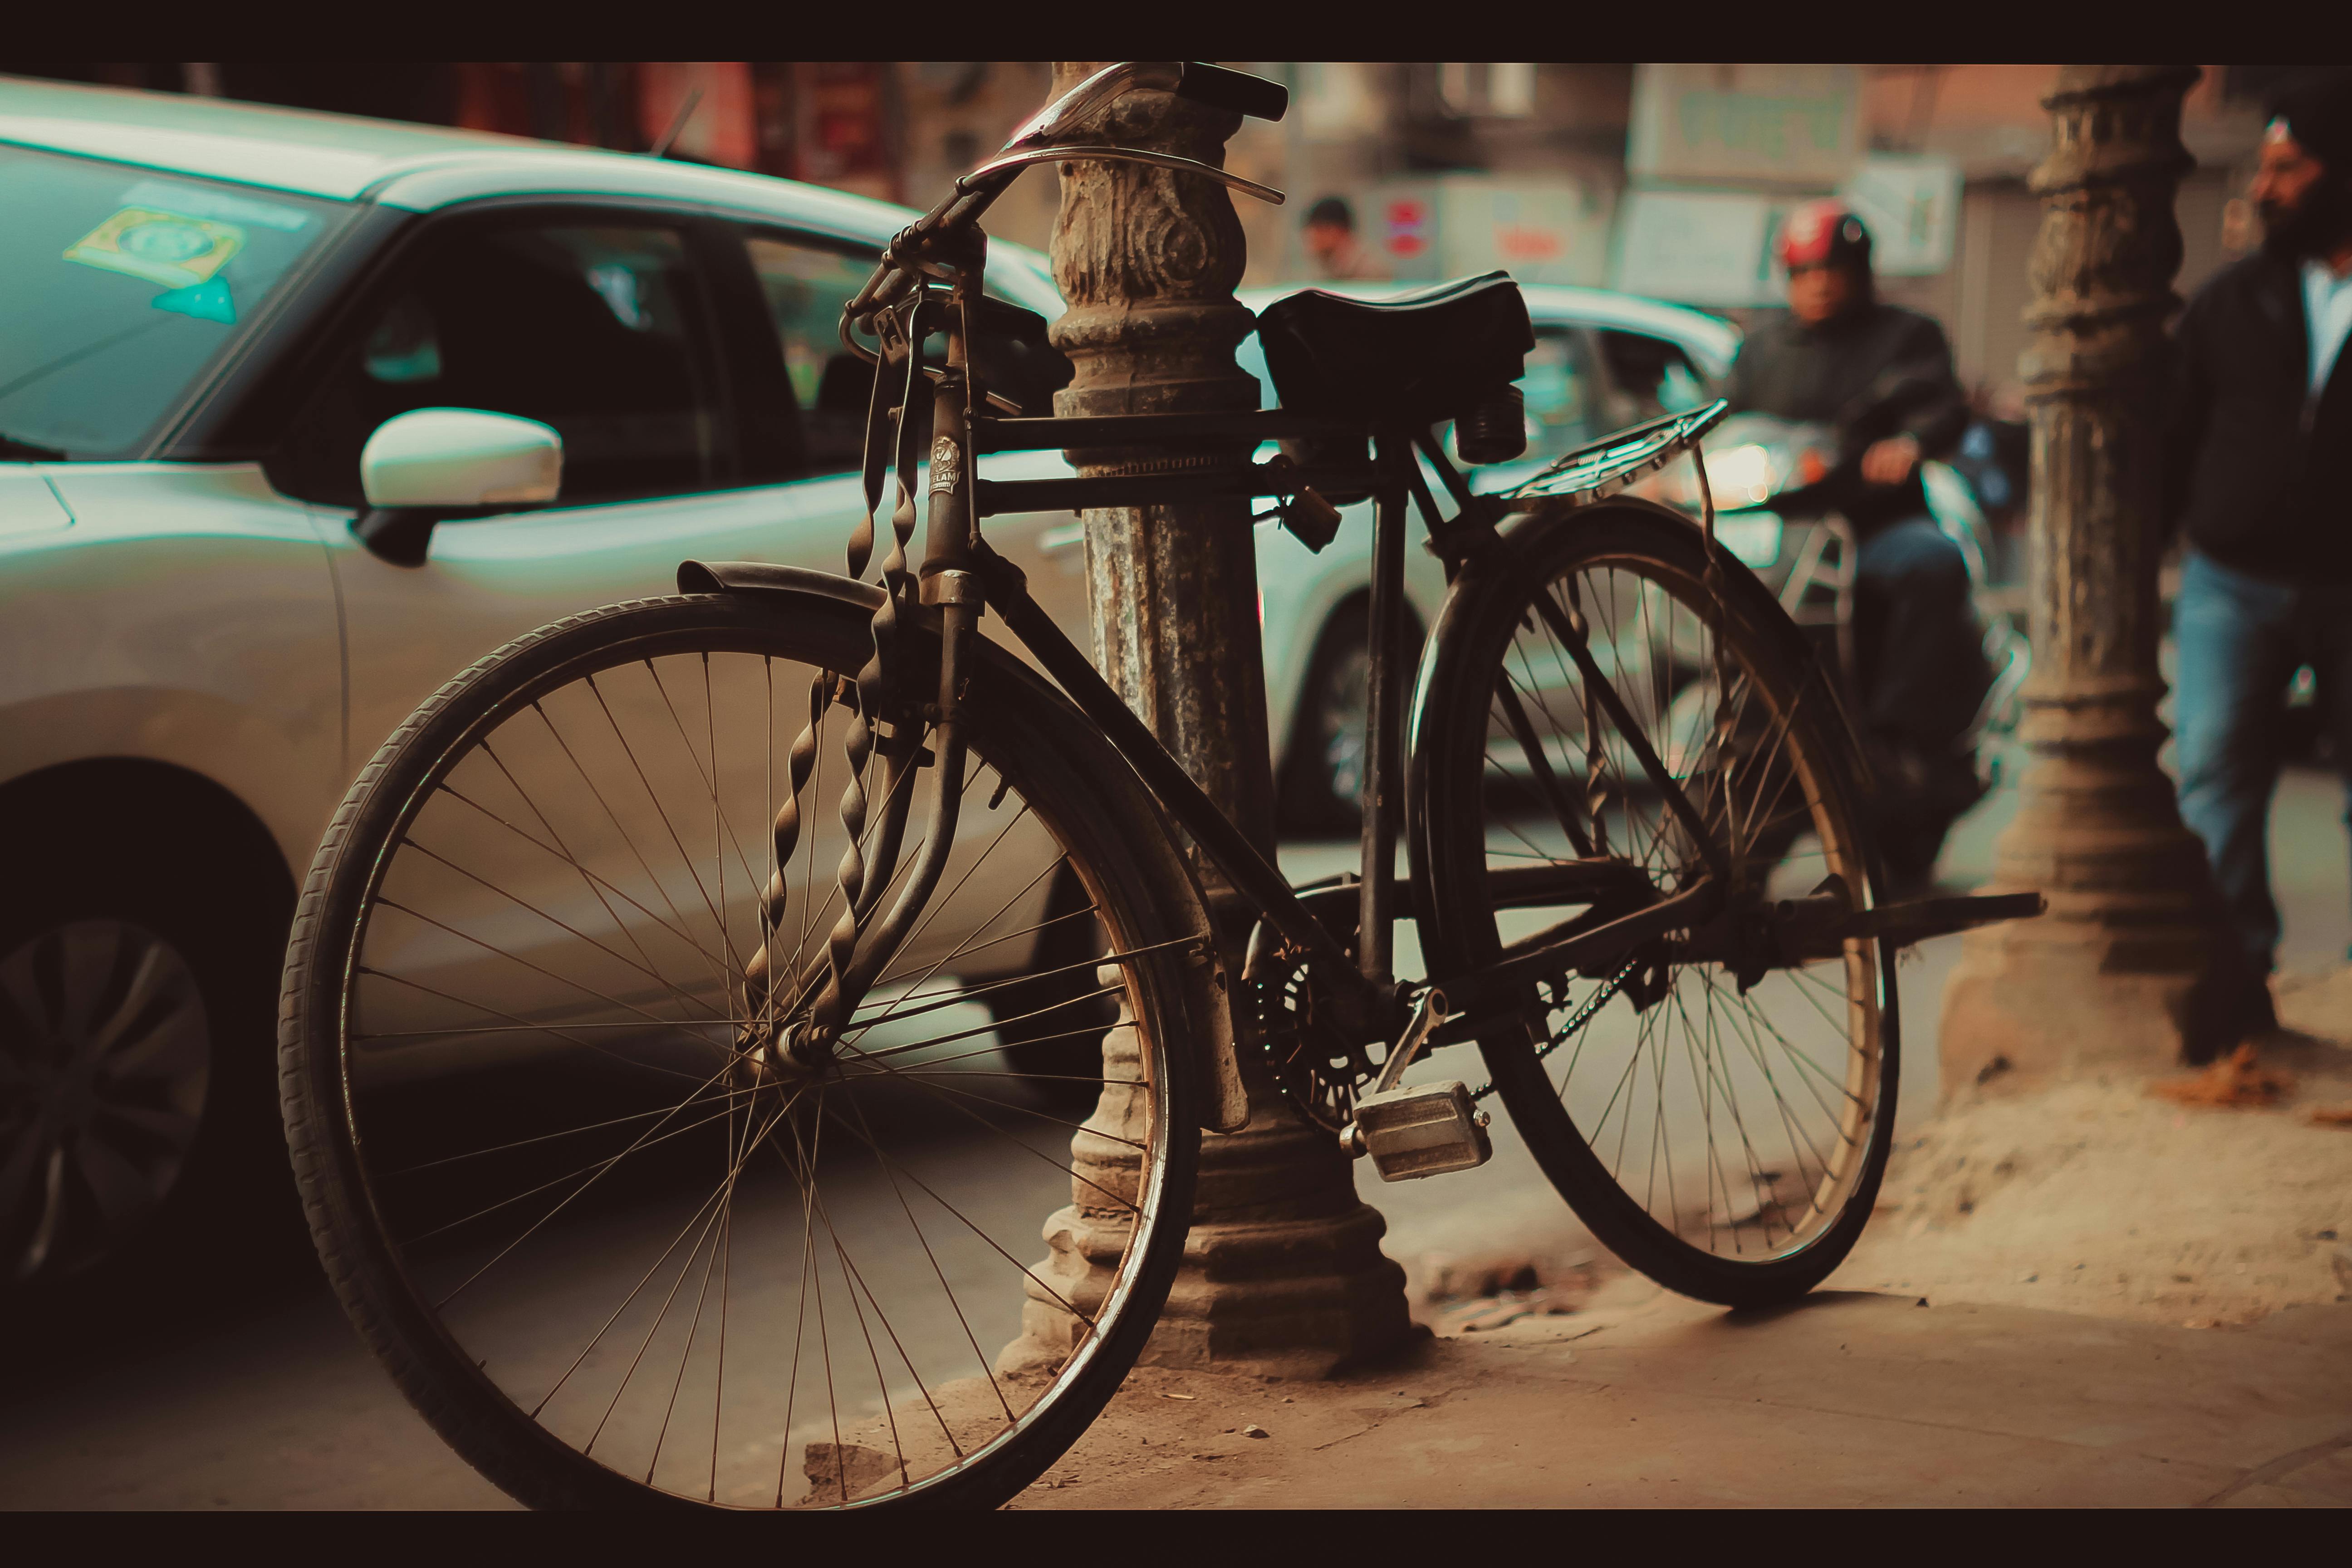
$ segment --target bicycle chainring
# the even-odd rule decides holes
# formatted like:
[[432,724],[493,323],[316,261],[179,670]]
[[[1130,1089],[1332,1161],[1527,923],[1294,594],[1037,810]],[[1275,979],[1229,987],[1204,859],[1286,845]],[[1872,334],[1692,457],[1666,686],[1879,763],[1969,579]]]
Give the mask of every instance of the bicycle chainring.
[[1355,1044],[1332,1026],[1328,993],[1315,978],[1304,958],[1278,961],[1255,986],[1260,1046],[1276,1085],[1297,1111],[1312,1123],[1336,1134],[1352,1122],[1357,1096],[1377,1078],[1381,1065],[1371,1053],[1386,1054],[1383,1046]]

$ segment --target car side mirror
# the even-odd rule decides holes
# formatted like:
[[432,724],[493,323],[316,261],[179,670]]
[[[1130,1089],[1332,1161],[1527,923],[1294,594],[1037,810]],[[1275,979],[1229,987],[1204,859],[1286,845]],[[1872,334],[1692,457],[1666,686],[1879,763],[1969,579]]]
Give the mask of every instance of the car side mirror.
[[415,566],[425,562],[433,528],[439,521],[460,516],[477,516],[552,502],[560,492],[563,447],[559,433],[542,423],[508,415],[457,407],[412,410],[383,422],[368,439],[360,457],[362,489],[369,505],[352,522],[354,532],[374,554],[395,564]]

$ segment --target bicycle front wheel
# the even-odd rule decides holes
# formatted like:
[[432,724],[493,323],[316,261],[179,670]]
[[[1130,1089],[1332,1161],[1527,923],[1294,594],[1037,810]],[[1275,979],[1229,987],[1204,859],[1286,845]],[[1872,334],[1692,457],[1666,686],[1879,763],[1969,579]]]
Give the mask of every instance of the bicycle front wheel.
[[[1834,875],[1864,908],[1877,887],[1863,827],[1852,742],[1822,674],[1768,593],[1736,562],[1726,561],[1718,616],[1698,530],[1663,509],[1622,501],[1533,525],[1509,540],[1504,568],[1465,575],[1446,612],[1417,721],[1415,832],[1433,895],[1422,936],[1435,975],[1472,971],[1561,919],[1567,910],[1497,906],[1497,875],[1580,860],[1615,862],[1619,880],[1664,896],[1709,875],[1699,837],[1650,776],[1634,741],[1645,742],[1738,875],[1746,902],[1803,896]],[[1889,1150],[1898,1062],[1892,956],[1873,941],[1848,942],[1836,958],[1779,967],[1697,958],[1672,933],[1594,973],[1569,971],[1528,985],[1519,1020],[1480,1039],[1496,1089],[1542,1169],[1600,1240],[1630,1264],[1678,1292],[1730,1305],[1763,1305],[1807,1291],[1842,1261],[1869,1215]],[[1594,664],[1633,721],[1619,726],[1567,648],[1579,618]]]
[[[288,1136],[316,1242],[347,1310],[420,1411],[467,1459],[533,1506],[995,1504],[1037,1476],[1097,1415],[1140,1352],[1180,1261],[1199,1136],[1181,968],[1195,938],[1134,833],[1137,789],[1069,710],[992,653],[971,679],[961,827],[939,890],[821,1069],[763,1058],[746,1022],[792,1012],[843,909],[845,682],[870,652],[865,614],[815,595],[776,601],[712,595],[615,605],[529,634],[452,681],[386,742],[338,812],[308,879],[289,957],[280,1020]],[[1054,1005],[1092,1047],[1040,1076],[998,1050],[987,1005],[994,986],[1034,983],[1026,954],[1073,951],[1092,980]],[[907,773],[914,797],[898,877],[919,851],[931,762]],[[1081,1261],[1038,1262],[1040,1223],[1087,1237]],[[780,991],[762,1007],[746,968],[764,942]],[[1096,921],[1099,939],[1045,943],[1041,926]],[[801,819],[786,859],[771,827],[789,800]],[[1074,1078],[1098,1098],[1091,1119],[1068,1098]],[[877,799],[862,849],[879,860]]]

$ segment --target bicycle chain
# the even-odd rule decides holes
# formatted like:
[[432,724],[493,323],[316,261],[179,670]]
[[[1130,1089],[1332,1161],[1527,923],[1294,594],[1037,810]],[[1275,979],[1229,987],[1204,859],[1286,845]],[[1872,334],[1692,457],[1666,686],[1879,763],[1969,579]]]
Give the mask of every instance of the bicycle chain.
[[[1582,1005],[1566,1025],[1535,1053],[1537,1061],[1542,1061],[1568,1038],[1578,1033],[1619,991],[1643,962],[1643,955],[1637,954],[1625,962],[1617,972],[1603,982],[1592,996]],[[1469,1092],[1473,1102],[1487,1098],[1496,1091],[1492,1079]]]

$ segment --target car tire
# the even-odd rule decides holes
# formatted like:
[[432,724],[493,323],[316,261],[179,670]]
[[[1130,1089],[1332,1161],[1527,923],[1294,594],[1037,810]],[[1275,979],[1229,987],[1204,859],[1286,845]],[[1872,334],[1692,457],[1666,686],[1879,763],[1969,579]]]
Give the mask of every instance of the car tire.
[[282,1133],[275,1122],[272,1040],[276,979],[293,900],[281,868],[242,863],[227,843],[190,830],[177,857],[147,857],[131,845],[92,847],[91,835],[54,829],[0,847],[14,867],[0,924],[0,1294],[40,1300],[99,1276],[214,1267],[270,1237],[268,1216],[298,1221]]
[[1279,817],[1286,831],[1322,836],[1351,834],[1360,829],[1366,715],[1369,710],[1369,605],[1360,597],[1339,607],[1319,636],[1302,686],[1279,786]]
[[1117,1011],[1089,961],[1101,951],[1099,928],[1093,920],[1080,918],[1088,907],[1083,884],[1066,871],[1055,879],[1043,930],[1027,974],[1016,979],[986,983],[974,993],[992,1016],[1000,1047],[1016,1073],[1067,1079],[1055,1098],[1069,1105],[1093,1102],[1102,1074],[1102,1037],[1117,1020]]

